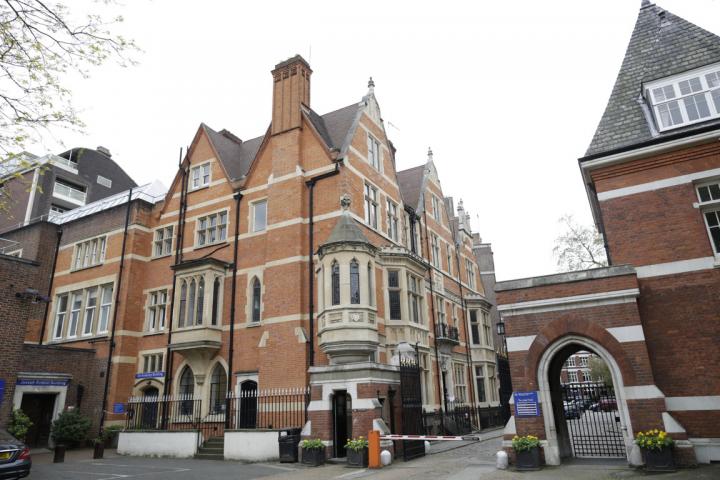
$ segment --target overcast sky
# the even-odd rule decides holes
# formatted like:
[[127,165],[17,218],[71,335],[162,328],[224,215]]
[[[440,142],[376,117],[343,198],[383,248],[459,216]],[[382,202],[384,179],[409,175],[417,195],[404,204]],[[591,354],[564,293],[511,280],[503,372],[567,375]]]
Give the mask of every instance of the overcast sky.
[[[90,79],[69,79],[75,104],[87,126],[85,133],[54,132],[68,146],[105,147],[139,184],[158,179],[168,186],[176,172],[179,147],[189,145],[201,121],[218,130],[226,128],[245,140],[263,134],[270,120],[272,81],[270,71],[276,63],[299,52],[313,67],[311,107],[322,114],[360,100],[367,90],[367,78],[372,75],[388,133],[397,148],[397,165],[400,170],[423,163],[431,145],[445,195],[462,199],[484,241],[493,243],[498,279],[509,279],[557,272],[551,249],[560,231],[557,219],[566,212],[589,225],[591,217],[577,162],[587,148],[605,106],[637,16],[641,0],[608,0],[589,2],[574,0],[527,0],[468,2],[284,1],[262,2],[133,0],[112,8],[93,2],[90,8],[121,12],[125,19],[118,32],[135,40],[142,49],[137,66],[124,69],[110,65],[94,71]],[[659,5],[709,30],[720,33],[720,0],[663,0]],[[49,140],[46,147],[58,154],[62,146]],[[76,11],[83,4],[68,2]]]

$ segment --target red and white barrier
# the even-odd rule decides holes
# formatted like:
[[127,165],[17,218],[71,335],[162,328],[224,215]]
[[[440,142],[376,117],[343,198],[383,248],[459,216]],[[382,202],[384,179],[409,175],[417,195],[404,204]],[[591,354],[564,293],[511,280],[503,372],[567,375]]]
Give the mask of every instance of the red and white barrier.
[[387,435],[381,435],[380,440],[407,440],[448,441],[477,441],[481,439],[477,436],[448,436],[426,435],[412,435],[391,434]]

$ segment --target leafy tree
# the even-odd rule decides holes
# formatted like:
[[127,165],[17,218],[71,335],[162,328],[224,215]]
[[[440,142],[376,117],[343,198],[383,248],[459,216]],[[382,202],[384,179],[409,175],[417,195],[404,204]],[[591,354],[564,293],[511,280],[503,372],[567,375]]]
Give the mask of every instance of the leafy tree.
[[591,268],[606,267],[608,263],[605,254],[603,238],[594,228],[578,224],[571,215],[566,214],[559,219],[560,223],[564,225],[565,229],[564,233],[557,238],[553,252],[560,271],[577,271]]
[[68,410],[60,414],[58,418],[53,422],[52,426],[51,435],[54,441],[60,444],[70,443],[74,445],[85,441],[91,426],[91,420],[87,417],[83,415],[76,409],[72,410]]
[[15,409],[12,413],[7,429],[9,433],[19,440],[24,441],[28,431],[33,424],[29,417],[20,409]]
[[604,382],[608,386],[612,386],[612,376],[610,372],[609,368],[605,362],[600,358],[596,356],[590,356],[588,364],[590,368],[590,373],[593,380],[598,380]]
[[71,102],[71,92],[63,83],[63,77],[69,72],[78,73],[87,79],[91,67],[97,67],[112,59],[124,66],[134,62],[130,55],[138,49],[133,42],[111,32],[112,28],[122,21],[122,17],[107,19],[98,14],[76,15],[64,4],[50,4],[41,0],[1,0],[0,5],[0,36],[2,43],[0,50],[0,213],[8,209],[9,191],[1,185],[11,178],[22,178],[21,172],[33,164],[21,154],[27,144],[39,142],[52,126],[81,130],[84,126]]

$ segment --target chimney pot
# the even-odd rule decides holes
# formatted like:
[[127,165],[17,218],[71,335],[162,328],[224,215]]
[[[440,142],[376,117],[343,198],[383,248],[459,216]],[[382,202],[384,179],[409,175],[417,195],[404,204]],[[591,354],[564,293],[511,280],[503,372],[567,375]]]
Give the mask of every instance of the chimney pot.
[[109,149],[103,146],[98,146],[95,150],[110,158],[112,157],[111,153]]
[[278,134],[301,126],[301,106],[310,107],[310,78],[312,71],[308,63],[299,54],[295,56],[276,65],[272,72],[274,84],[273,91],[272,134]]

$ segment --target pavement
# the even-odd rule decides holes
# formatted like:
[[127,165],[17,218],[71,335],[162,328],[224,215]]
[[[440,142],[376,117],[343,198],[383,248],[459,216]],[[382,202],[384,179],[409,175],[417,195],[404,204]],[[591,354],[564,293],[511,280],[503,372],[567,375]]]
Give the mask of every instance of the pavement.
[[300,464],[288,464],[271,462],[247,464],[239,462],[188,459],[148,458],[120,456],[113,451],[106,450],[104,460],[92,460],[92,450],[67,451],[65,464],[52,464],[52,453],[36,453],[33,457],[33,467],[29,480],[207,480],[264,478],[274,480],[352,480],[356,479],[469,480],[485,479],[490,480],[603,480],[646,479],[653,477],[659,480],[720,480],[720,464],[706,465],[691,469],[681,469],[674,473],[650,474],[629,468],[624,461],[591,460],[575,460],[558,467],[547,467],[535,472],[518,472],[511,470],[497,470],[495,466],[495,454],[501,447],[501,430],[482,432],[481,441],[467,442],[437,442],[432,444],[428,455],[408,462],[397,459],[391,466],[378,470],[356,469],[340,464],[329,464],[322,467],[307,467]]

